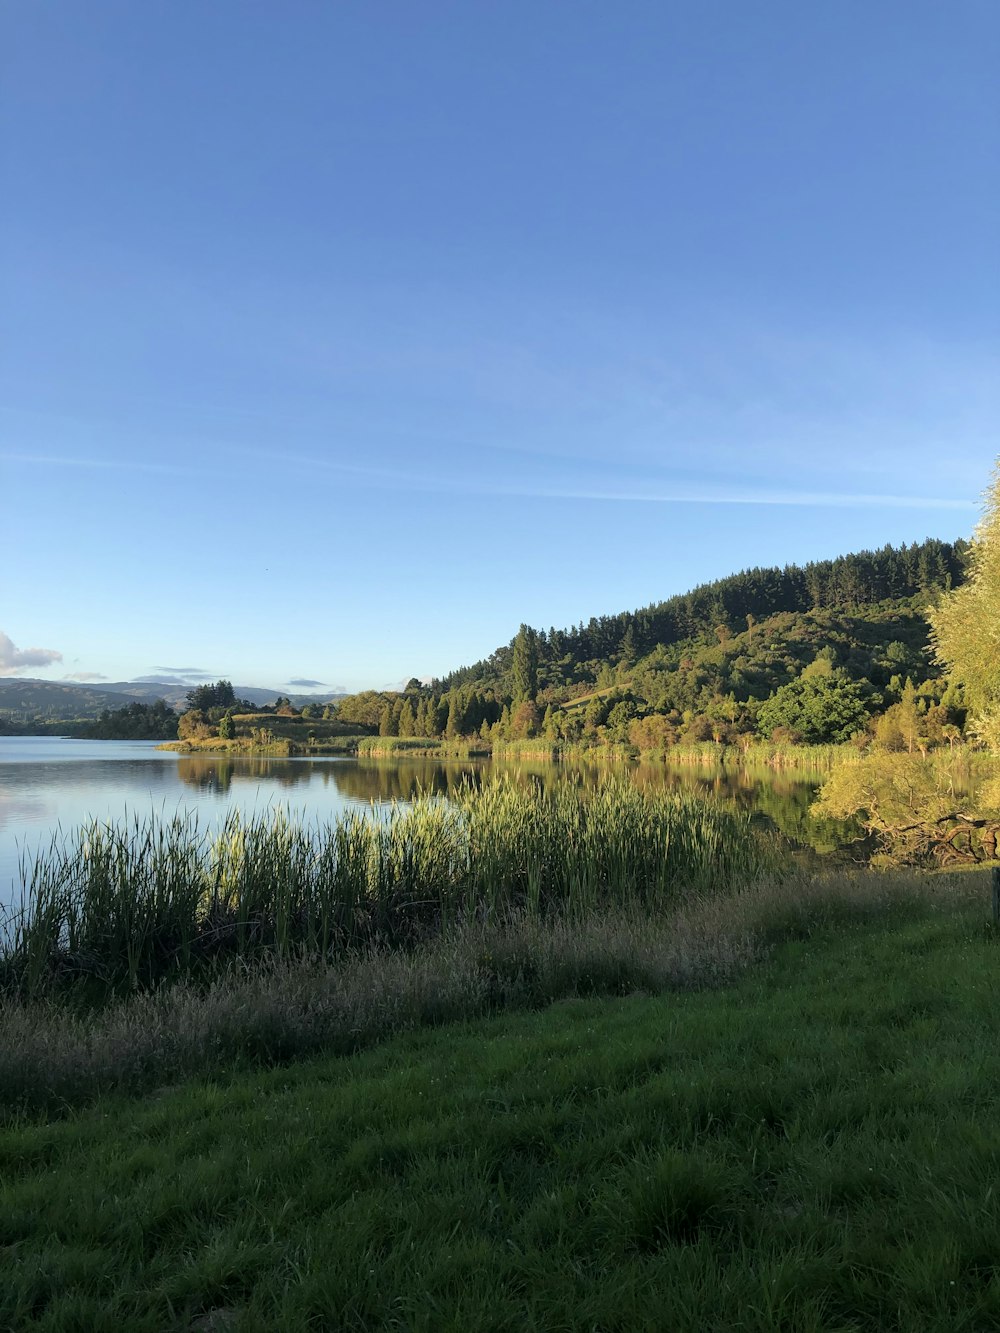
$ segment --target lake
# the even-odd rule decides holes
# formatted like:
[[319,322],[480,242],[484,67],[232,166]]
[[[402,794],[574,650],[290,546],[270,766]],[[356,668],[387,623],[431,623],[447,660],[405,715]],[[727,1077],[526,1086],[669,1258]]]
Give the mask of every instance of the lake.
[[[444,795],[464,781],[477,780],[492,767],[488,761],[374,760],[327,757],[279,758],[177,753],[157,750],[151,741],[90,741],[42,737],[0,737],[0,905],[20,901],[20,859],[91,819],[110,820],[194,811],[203,827],[218,825],[233,806],[248,814],[279,805],[308,819],[330,820],[346,809],[412,799],[420,790]],[[682,789],[752,809],[789,839],[794,847],[822,855],[841,852],[856,832],[833,821],[811,819],[807,812],[818,782],[816,775],[668,768],[660,764],[617,765],[632,774],[635,782]],[[523,763],[516,768],[550,781],[567,766]],[[605,765],[573,766],[586,783],[598,783],[609,770]]]

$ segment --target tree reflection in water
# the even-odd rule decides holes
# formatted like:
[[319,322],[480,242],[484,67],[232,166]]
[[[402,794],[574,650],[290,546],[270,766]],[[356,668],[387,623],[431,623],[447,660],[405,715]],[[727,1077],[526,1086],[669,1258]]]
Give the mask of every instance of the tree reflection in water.
[[226,796],[242,785],[260,788],[264,801],[282,791],[305,792],[310,786],[326,790],[327,796],[344,802],[376,805],[411,802],[420,794],[447,796],[464,785],[479,785],[492,768],[503,768],[521,782],[542,784],[571,780],[590,790],[600,785],[611,771],[629,770],[637,784],[705,797],[736,808],[752,810],[794,844],[825,856],[851,847],[863,833],[858,822],[810,817],[809,810],[822,779],[820,775],[784,771],[694,767],[674,768],[659,764],[554,764],[542,762],[494,765],[487,760],[455,761],[432,759],[381,760],[377,759],[327,760],[201,754],[179,756],[177,774],[181,781],[203,793]]

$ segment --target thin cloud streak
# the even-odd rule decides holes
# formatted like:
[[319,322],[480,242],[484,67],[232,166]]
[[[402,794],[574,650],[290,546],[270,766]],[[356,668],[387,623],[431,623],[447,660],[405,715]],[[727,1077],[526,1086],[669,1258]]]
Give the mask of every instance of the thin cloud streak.
[[971,500],[950,500],[943,496],[907,496],[864,493],[813,491],[700,491],[616,491],[612,489],[572,489],[556,487],[494,487],[472,483],[440,483],[393,468],[374,468],[364,464],[296,455],[280,455],[264,449],[247,449],[246,453],[261,460],[300,464],[306,467],[392,484],[406,491],[421,491],[438,495],[492,495],[518,497],[525,500],[587,500],[647,504],[707,504],[794,505],[805,508],[818,506],[848,508],[853,504],[875,509],[881,505],[894,509],[976,509],[976,502]]
[[145,462],[133,460],[120,460],[20,453],[0,453],[0,462],[39,466],[66,467],[106,471],[114,470],[125,471],[134,471],[182,475],[190,473],[190,468],[165,463]]
[[816,507],[876,507],[969,510],[977,507],[973,501],[936,497],[814,492],[676,493],[652,493],[596,491],[545,490],[538,489],[499,492],[531,498],[570,499],[603,502],[630,502],[663,504],[744,505]]
[[[513,498],[567,500],[613,503],[782,506],[787,507],[876,507],[968,511],[978,507],[975,501],[949,498],[870,493],[775,491],[722,491],[672,492],[632,490],[486,486],[473,483],[439,483],[386,466],[378,467],[363,464],[249,448],[240,451],[244,456],[299,465],[394,486],[402,490],[438,494],[507,495]],[[0,461],[109,470],[116,469],[181,474],[191,469],[163,463],[20,454],[1,454]]]
[[319,469],[396,484],[401,489],[443,494],[504,495],[514,498],[669,504],[790,506],[805,507],[874,507],[936,509],[965,511],[977,508],[976,501],[953,498],[870,493],[775,491],[679,491],[675,492],[598,489],[487,486],[470,483],[438,483],[394,469],[302,456],[272,454],[263,450],[247,450],[249,454],[274,461],[281,460]]

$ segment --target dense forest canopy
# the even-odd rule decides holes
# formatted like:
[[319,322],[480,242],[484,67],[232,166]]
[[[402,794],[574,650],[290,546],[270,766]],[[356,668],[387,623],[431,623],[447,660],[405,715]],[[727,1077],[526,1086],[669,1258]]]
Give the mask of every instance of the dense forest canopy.
[[[882,602],[901,601],[962,583],[969,542],[928,539],[922,543],[862,552],[806,565],[749,569],[635,611],[591,618],[588,623],[562,630],[536,631],[539,663],[549,681],[586,663],[610,663],[646,655],[656,647],[677,644],[710,632],[731,633],[752,627],[754,622],[781,612],[856,611]],[[458,669],[434,684],[444,691],[473,682],[502,680],[513,667],[516,638],[481,662]]]

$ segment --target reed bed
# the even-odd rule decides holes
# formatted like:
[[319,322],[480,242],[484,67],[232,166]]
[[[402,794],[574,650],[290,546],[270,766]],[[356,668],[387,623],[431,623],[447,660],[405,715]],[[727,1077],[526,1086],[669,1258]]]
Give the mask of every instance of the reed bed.
[[74,982],[98,996],[144,989],[235,959],[332,955],[359,947],[404,948],[462,923],[514,916],[583,918],[595,911],[676,904],[686,893],[725,891],[757,881],[772,868],[773,855],[745,814],[685,795],[637,788],[625,778],[612,778],[591,791],[572,779],[546,786],[504,774],[478,787],[467,785],[450,800],[429,796],[370,815],[353,811],[330,823],[298,821],[279,809],[245,818],[232,811],[220,832],[202,829],[194,816],[135,818],[124,824],[90,823],[23,866],[24,903],[6,924],[0,967],[0,991],[32,998]]

